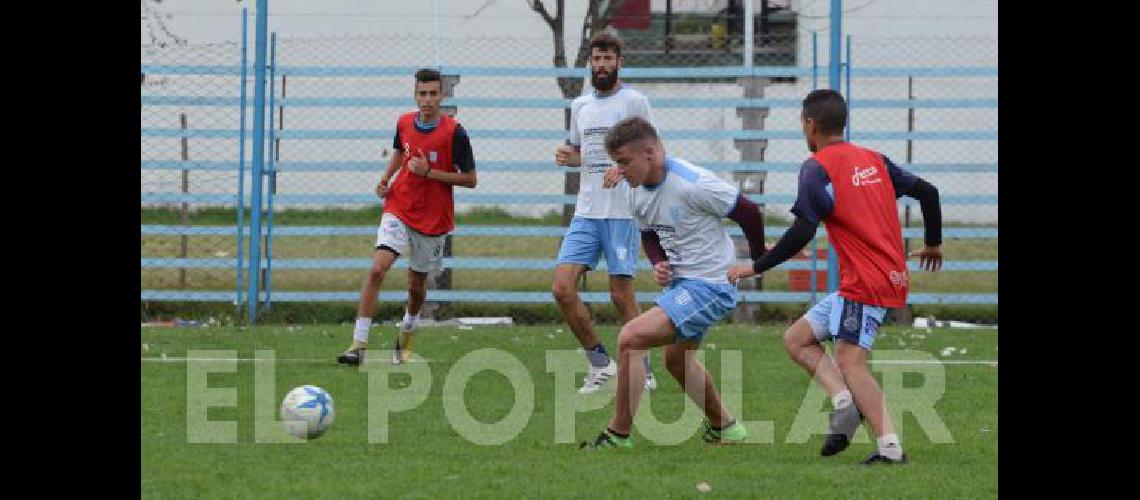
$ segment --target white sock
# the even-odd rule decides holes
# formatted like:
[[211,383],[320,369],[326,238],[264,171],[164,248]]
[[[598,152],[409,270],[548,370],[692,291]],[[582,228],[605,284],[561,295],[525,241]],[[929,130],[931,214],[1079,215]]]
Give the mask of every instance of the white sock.
[[356,321],[353,337],[354,341],[366,343],[368,342],[369,330],[372,322],[372,318],[358,317]]
[[405,332],[415,330],[418,325],[418,322],[420,318],[420,314],[418,313],[414,316],[409,314],[406,309],[402,322],[401,330]]
[[897,434],[887,434],[877,438],[878,451],[882,455],[895,460],[900,460],[903,452]]
[[833,407],[837,410],[845,408],[849,406],[853,403],[853,399],[849,390],[845,389],[832,396]]

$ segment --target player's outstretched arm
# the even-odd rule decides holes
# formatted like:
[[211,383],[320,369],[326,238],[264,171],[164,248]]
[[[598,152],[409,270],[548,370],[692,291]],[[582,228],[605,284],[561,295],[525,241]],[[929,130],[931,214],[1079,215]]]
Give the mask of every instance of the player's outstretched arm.
[[909,257],[919,257],[919,264],[922,269],[934,272],[940,269],[942,262],[941,244],[942,240],[941,229],[942,222],[939,193],[937,188],[926,180],[898,167],[888,157],[883,157],[896,192],[896,196],[908,196],[919,202],[924,224],[924,246],[921,250],[910,253]]
[[745,264],[733,266],[729,269],[728,278],[730,282],[734,283],[738,280],[760,274],[782,263],[800,251],[814,238],[818,224],[797,216],[796,220],[788,229],[772,249],[764,253],[761,257],[750,264]]
[[919,267],[927,271],[936,272],[941,268],[942,262],[941,243],[942,239],[941,232],[941,215],[939,194],[937,188],[923,179],[917,178],[907,195],[919,201],[924,223],[924,246],[921,250],[910,253],[909,257],[919,257]]
[[742,194],[738,194],[735,205],[725,217],[735,222],[740,226],[749,245],[751,259],[756,260],[766,252],[763,217],[758,206]]

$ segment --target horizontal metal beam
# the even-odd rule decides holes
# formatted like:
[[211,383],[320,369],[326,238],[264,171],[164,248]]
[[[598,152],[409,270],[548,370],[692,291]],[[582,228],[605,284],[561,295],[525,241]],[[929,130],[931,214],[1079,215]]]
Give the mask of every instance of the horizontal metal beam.
[[[427,301],[521,303],[554,303],[550,292],[508,292],[427,290]],[[186,291],[142,290],[141,301],[187,301],[232,302],[234,298],[233,291]],[[998,304],[997,294],[954,293],[947,294],[913,293],[908,296],[908,304]],[[333,292],[300,292],[274,291],[272,297],[275,302],[359,302],[359,291]],[[812,299],[809,292],[751,292],[737,292],[743,301],[753,303],[807,303]],[[608,292],[588,292],[580,294],[582,301],[592,303],[609,303],[611,299]],[[380,300],[393,302],[406,300],[406,291],[379,292]],[[653,303],[658,293],[638,292],[635,299],[642,303]]]

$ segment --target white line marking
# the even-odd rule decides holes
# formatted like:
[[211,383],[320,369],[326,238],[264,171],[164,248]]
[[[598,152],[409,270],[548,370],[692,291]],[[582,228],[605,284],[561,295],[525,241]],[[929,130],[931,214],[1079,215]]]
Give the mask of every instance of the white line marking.
[[[314,358],[279,358],[262,360],[254,358],[199,358],[169,357],[165,358],[157,357],[142,357],[141,362],[179,363],[190,361],[218,361],[237,362],[270,361],[296,363],[322,363],[331,364],[335,363],[335,359]],[[897,365],[922,365],[931,364],[954,365],[985,365],[998,366],[998,361],[992,360],[870,360],[869,363],[874,364]],[[421,358],[415,358],[409,362],[421,362],[434,363],[440,361]]]
[[931,364],[958,365],[988,365],[997,366],[999,361],[991,360],[948,360],[944,361],[940,360],[870,360],[869,363],[874,364],[885,364],[908,365]]
[[[318,363],[337,364],[334,358],[271,358],[267,359],[247,358],[212,358],[160,357],[142,357],[141,362],[178,363],[190,361],[214,361],[237,362],[250,362],[257,361],[264,362],[269,361],[280,362],[303,363]],[[422,358],[414,358],[407,362],[416,363],[433,363],[439,361]]]

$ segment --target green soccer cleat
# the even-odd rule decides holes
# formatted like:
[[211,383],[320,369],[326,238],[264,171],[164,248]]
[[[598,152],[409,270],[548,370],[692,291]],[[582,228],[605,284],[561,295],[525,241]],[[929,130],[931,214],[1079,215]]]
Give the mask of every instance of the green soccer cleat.
[[585,449],[621,448],[632,449],[634,445],[630,437],[622,438],[613,434],[607,429],[600,433],[593,442],[585,441],[580,444],[579,449]]
[[732,424],[720,430],[714,430],[707,420],[702,423],[704,423],[705,430],[702,438],[706,443],[713,444],[736,444],[743,443],[747,437],[747,430],[740,422],[734,420]]

